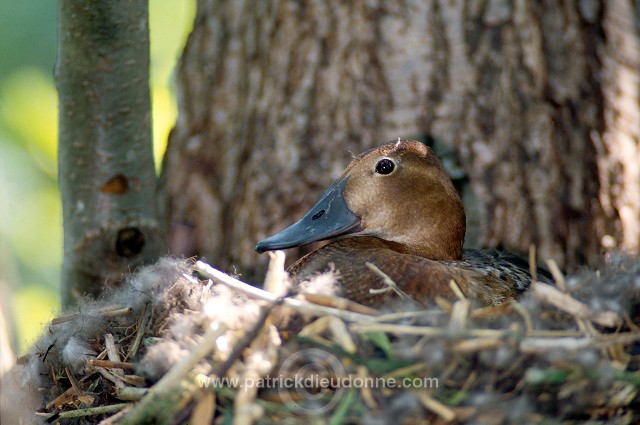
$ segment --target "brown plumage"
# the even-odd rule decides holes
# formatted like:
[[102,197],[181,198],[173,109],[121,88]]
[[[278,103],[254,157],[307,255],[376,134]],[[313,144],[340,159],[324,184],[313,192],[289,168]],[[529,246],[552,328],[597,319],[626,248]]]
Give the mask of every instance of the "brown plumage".
[[494,251],[477,250],[463,251],[465,216],[462,203],[442,165],[432,150],[420,142],[399,140],[365,152],[354,159],[339,179],[330,186],[315,206],[296,223],[259,243],[256,248],[259,252],[294,247],[318,240],[333,239],[330,243],[302,258],[288,269],[295,282],[299,283],[319,273],[331,270],[337,271],[340,295],[367,305],[376,306],[398,295],[393,291],[370,291],[388,287],[380,273],[374,272],[367,263],[373,264],[404,292],[423,305],[439,296],[451,299],[455,295],[449,283],[453,279],[465,295],[486,305],[499,304],[525,290],[531,279],[526,263],[515,256]]
[[396,284],[400,290],[421,304],[425,304],[439,296],[452,299],[454,295],[449,282],[453,279],[467,297],[475,299],[486,305],[498,304],[509,298],[514,297],[525,290],[531,278],[527,270],[515,266],[511,261],[513,257],[508,255],[477,250],[465,251],[461,261],[436,261],[414,255],[398,253],[396,244],[373,237],[353,237],[335,241],[307,255],[299,260],[288,269],[296,283],[306,280],[319,273],[325,272],[333,268],[338,272],[338,280],[340,284],[340,295],[366,305],[377,306],[397,295],[391,290],[370,293],[370,289],[382,289],[388,287],[381,276],[368,267],[367,263],[373,264]]

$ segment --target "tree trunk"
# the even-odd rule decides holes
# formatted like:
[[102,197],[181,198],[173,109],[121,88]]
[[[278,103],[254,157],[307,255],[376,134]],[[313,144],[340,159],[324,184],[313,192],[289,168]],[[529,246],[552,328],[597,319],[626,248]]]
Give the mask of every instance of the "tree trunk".
[[65,306],[73,303],[84,293],[97,294],[107,285],[120,281],[124,273],[143,263],[156,259],[164,250],[156,193],[156,179],[152,155],[149,74],[148,8],[145,0],[87,2],[82,0],[59,0],[59,57],[56,69],[60,113],[59,174],[64,220],[64,260],[62,276],[62,299]]
[[604,214],[599,229],[603,245],[637,253],[640,249],[640,1],[635,0],[635,4],[631,1],[615,1],[606,3],[603,25],[607,43],[602,50],[601,60],[603,65],[602,78],[602,90],[604,94],[604,106],[605,132],[601,135],[595,135],[594,140],[598,153],[598,162],[600,173],[600,203]]
[[[479,216],[479,245],[490,247],[501,246],[526,252],[535,243],[541,258],[552,257],[565,266],[597,262],[602,247],[627,246],[638,250],[638,237],[633,233],[639,216],[636,164],[627,169],[609,206],[602,203],[612,191],[608,177],[613,163],[600,161],[594,140],[602,137],[601,149],[612,153],[610,121],[604,110],[619,108],[628,100],[637,101],[637,54],[635,59],[635,99],[615,91],[615,76],[609,83],[613,94],[603,97],[601,52],[609,57],[609,33],[623,28],[606,29],[617,6],[586,1],[416,1],[394,2],[288,1],[251,3],[200,0],[195,25],[184,53],[178,75],[180,117],[171,138],[166,163],[167,193],[172,226],[172,250],[186,255],[201,254],[220,267],[235,266],[249,277],[265,263],[253,251],[254,242],[296,220],[350,161],[350,155],[399,137],[432,138],[457,150],[476,197]],[[637,30],[623,38],[630,49],[638,41],[636,12],[629,10],[625,17]],[[614,163],[637,160],[637,125],[634,138],[627,145],[635,148],[635,158],[615,156]],[[616,57],[618,66],[629,66],[621,57]],[[628,207],[628,221],[620,206]],[[623,222],[614,234],[608,230]]]

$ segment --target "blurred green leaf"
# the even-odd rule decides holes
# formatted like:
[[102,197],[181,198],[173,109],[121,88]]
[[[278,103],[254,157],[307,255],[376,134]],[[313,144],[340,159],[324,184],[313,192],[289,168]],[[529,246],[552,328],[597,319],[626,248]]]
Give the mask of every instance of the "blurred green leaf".
[[530,368],[526,370],[525,377],[526,382],[532,385],[553,384],[562,384],[568,381],[575,372],[571,370],[561,369],[553,367],[546,368],[548,369],[536,368]]
[[8,233],[10,239],[18,257],[25,263],[33,263],[40,267],[56,267],[60,265],[62,260],[61,250],[62,246],[62,214],[58,191],[53,188],[43,188],[26,195],[20,202],[15,204]]
[[44,172],[56,179],[57,173],[57,130],[58,126],[57,113],[57,95],[52,79],[36,68],[21,68],[9,76],[1,87],[2,101],[0,105],[0,116],[5,127],[20,141],[24,143],[36,162]]
[[337,425],[347,423],[348,414],[353,404],[355,404],[358,400],[358,390],[355,388],[351,388],[342,396],[337,407],[330,420],[329,419],[329,424],[333,425]]
[[15,316],[16,327],[18,332],[19,352],[24,352],[42,334],[44,326],[55,314],[59,308],[60,301],[58,292],[44,286],[33,284],[22,286],[12,295],[12,305]]
[[157,171],[160,170],[162,158],[166,149],[169,134],[175,123],[177,112],[175,96],[172,90],[172,76],[177,62],[181,54],[188,35],[192,30],[196,4],[195,0],[183,1],[151,0],[149,4],[151,67],[150,73],[151,79],[153,127],[154,157]]
[[382,332],[372,332],[366,334],[366,337],[375,345],[382,350],[387,358],[394,358],[393,350],[392,346],[387,334]]
[[188,35],[191,31],[195,14],[196,4],[195,0],[184,1],[162,0],[150,0],[149,6],[150,45],[151,61],[151,75],[152,87],[159,85],[167,86],[174,68],[184,46]]
[[175,99],[172,92],[165,86],[157,86],[152,88],[153,141],[154,143],[154,158],[157,172],[160,169],[162,158],[166,150],[169,134],[175,123],[177,115],[177,109],[175,105]]

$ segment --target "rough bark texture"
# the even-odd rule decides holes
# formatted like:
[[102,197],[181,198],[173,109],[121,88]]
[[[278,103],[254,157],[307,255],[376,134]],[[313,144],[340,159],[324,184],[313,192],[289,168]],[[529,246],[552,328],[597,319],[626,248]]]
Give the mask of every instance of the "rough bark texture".
[[[621,193],[613,197],[609,207],[602,207],[600,200],[610,195],[609,179],[613,163],[625,160],[611,153],[616,141],[601,143],[610,160],[599,163],[592,138],[617,139],[603,110],[618,110],[629,97],[616,92],[617,76],[608,78],[612,93],[603,100],[599,79],[602,71],[599,50],[617,66],[629,66],[619,55],[609,52],[608,33],[626,31],[612,23],[615,10],[597,1],[440,1],[364,2],[323,1],[235,2],[200,0],[195,25],[184,53],[178,77],[180,117],[171,138],[166,162],[167,192],[172,224],[172,250],[185,255],[201,254],[220,267],[234,266],[249,276],[261,262],[252,249],[256,241],[298,218],[350,161],[349,151],[355,153],[395,138],[431,136],[457,150],[476,195],[480,217],[480,246],[503,246],[523,251],[536,244],[541,258],[553,257],[564,266],[596,262],[605,233],[616,244],[637,247],[638,196],[632,197],[637,183],[637,168],[626,169],[624,180],[616,179]],[[626,47],[638,42],[637,31],[624,37]],[[605,231],[606,224],[623,222],[617,234]],[[637,12],[629,11],[625,18],[637,26]],[[634,138],[627,146],[638,148],[637,125]],[[638,107],[636,72],[634,107]],[[627,206],[629,220],[621,208]]]
[[152,261],[165,251],[159,218],[151,140],[150,112],[148,13],[146,0],[130,0],[87,2],[82,0],[60,0],[59,5],[59,57],[56,69],[56,78],[60,102],[59,166],[64,222],[64,260],[62,276],[62,297],[64,305],[72,304],[83,293],[97,294],[107,285],[119,281],[124,274],[144,262]]
[[603,64],[602,85],[604,96],[604,115],[606,130],[603,135],[595,134],[594,139],[598,152],[601,188],[600,193],[600,201],[604,214],[599,233],[602,245],[634,252],[640,251],[640,1],[607,1],[603,23],[607,43],[602,50],[601,60]]

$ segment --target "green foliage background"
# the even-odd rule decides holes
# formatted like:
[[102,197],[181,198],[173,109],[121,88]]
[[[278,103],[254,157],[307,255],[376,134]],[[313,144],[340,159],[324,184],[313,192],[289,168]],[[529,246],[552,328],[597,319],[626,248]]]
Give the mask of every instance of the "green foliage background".
[[[4,2],[0,8],[0,294],[3,308],[13,319],[13,341],[20,352],[24,351],[43,330],[43,325],[59,311],[60,268],[62,260],[62,214],[57,182],[57,95],[53,78],[56,56],[57,34],[57,1],[22,0],[14,2]],[[177,111],[172,86],[174,67],[190,31],[195,13],[195,0],[150,0],[151,78],[154,142],[157,167],[164,152],[169,131],[175,122]]]

